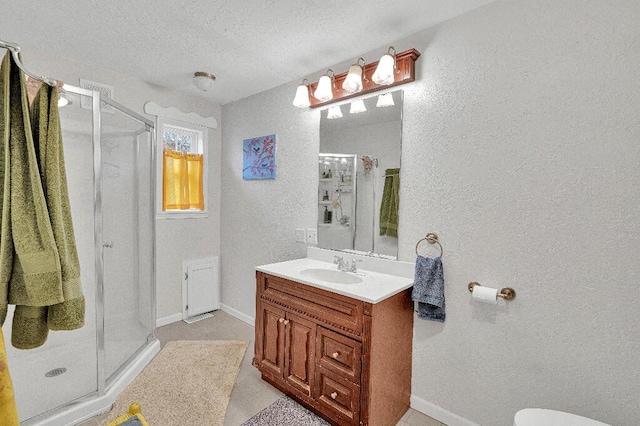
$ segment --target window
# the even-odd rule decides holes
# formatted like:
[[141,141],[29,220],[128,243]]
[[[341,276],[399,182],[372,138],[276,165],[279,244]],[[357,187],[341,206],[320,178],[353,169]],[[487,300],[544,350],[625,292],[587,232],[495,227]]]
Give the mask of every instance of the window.
[[163,147],[162,154],[162,211],[205,211],[204,192],[204,155],[203,132],[190,128],[181,127],[161,122],[162,142]]
[[207,179],[208,175],[207,158],[207,139],[208,128],[217,128],[217,122],[213,117],[205,118],[193,113],[187,114],[181,112],[174,108],[163,108],[149,101],[145,106],[145,112],[156,115],[157,176],[156,217],[161,218],[177,218],[206,217],[208,213],[207,198]]

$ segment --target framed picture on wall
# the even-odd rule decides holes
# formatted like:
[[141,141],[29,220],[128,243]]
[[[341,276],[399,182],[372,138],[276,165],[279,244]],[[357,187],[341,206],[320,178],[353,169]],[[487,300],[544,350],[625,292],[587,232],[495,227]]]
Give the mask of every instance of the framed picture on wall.
[[276,148],[276,134],[257,137],[243,140],[243,180],[264,179],[275,179],[276,175],[276,164],[275,160]]

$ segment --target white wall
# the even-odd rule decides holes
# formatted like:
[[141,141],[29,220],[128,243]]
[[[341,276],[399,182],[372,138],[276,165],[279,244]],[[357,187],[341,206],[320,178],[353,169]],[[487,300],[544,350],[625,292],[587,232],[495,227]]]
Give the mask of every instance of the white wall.
[[[423,54],[417,61],[417,82],[405,87],[400,222],[400,259],[413,260],[415,242],[431,230],[437,232],[443,245],[448,319],[444,324],[416,320],[414,335],[413,401],[433,403],[472,422],[486,426],[511,424],[515,411],[525,407],[544,407],[572,412],[617,425],[633,425],[640,416],[640,328],[638,324],[640,229],[640,81],[637,76],[640,68],[640,8],[635,0],[609,2],[589,1],[498,1],[394,44],[399,52],[413,46]],[[318,111],[300,111],[290,105],[297,82],[223,107],[223,302],[248,315],[254,316],[254,266],[305,255],[293,238],[292,228],[315,222]],[[240,175],[242,138],[271,133],[279,134],[277,181],[243,182]],[[516,300],[495,307],[472,304],[465,285],[475,280],[490,286],[513,286],[518,294]],[[382,45],[379,51],[364,56],[368,63],[386,49]]]
[[[306,245],[294,241],[294,228],[316,228],[316,207],[319,110],[312,112],[299,110],[291,105],[290,93],[295,92],[297,84],[293,83],[224,106],[222,118],[222,186],[224,190],[222,197],[221,240],[224,253],[221,259],[222,303],[250,317],[255,317],[255,266],[279,261],[305,257]],[[242,180],[243,148],[243,139],[270,134],[277,134],[276,159],[277,172],[275,180]]]
[[[157,317],[162,318],[181,312],[182,260],[187,260],[220,255],[220,150],[221,132],[219,128],[215,130],[209,130],[209,179],[208,186],[210,206],[208,219],[157,220]],[[207,100],[164,88],[108,70],[94,68],[71,60],[50,55],[43,51],[29,46],[22,46],[22,58],[27,68],[33,72],[61,80],[69,84],[79,86],[79,77],[115,86],[115,100],[134,111],[144,115],[143,108],[146,102],[153,101],[162,106],[173,106],[185,112],[195,112],[203,116],[214,116],[220,123],[221,107]],[[67,168],[74,167],[68,161]]]

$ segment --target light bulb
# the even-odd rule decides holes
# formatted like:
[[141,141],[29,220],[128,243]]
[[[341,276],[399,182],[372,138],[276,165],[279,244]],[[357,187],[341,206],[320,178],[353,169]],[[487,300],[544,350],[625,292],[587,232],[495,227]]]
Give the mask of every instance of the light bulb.
[[343,116],[340,106],[334,106],[329,108],[327,115],[327,119],[333,119],[342,118]]
[[293,101],[293,105],[299,108],[306,108],[310,106],[310,103],[308,86],[302,83],[297,88],[295,97]]
[[363,101],[362,99],[351,102],[350,111],[351,114],[355,114],[367,111]]
[[395,63],[395,59],[390,53],[386,53],[388,54],[383,55],[379,61],[378,65],[372,77],[373,82],[380,85],[389,85],[393,83],[395,79],[394,73]]
[[325,74],[319,80],[314,96],[317,99],[321,102],[325,102],[330,100],[333,98],[333,94],[331,84],[331,78]]
[[379,95],[377,102],[376,107],[383,107],[394,106],[395,104],[393,98],[392,93],[387,93]]
[[362,76],[363,68],[359,65],[354,63],[349,69],[347,76],[343,82],[342,87],[344,90],[351,94],[359,92],[363,89]]
[[71,97],[64,93],[60,93],[58,99],[58,107],[60,108],[69,105],[73,103]]

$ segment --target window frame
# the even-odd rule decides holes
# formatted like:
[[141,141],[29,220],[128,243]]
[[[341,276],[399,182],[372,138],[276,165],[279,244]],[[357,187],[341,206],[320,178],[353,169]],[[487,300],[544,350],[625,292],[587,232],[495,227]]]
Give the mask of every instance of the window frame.
[[[155,136],[156,152],[156,186],[155,215],[156,219],[175,219],[204,218],[208,217],[210,197],[208,193],[209,159],[209,129],[217,129],[217,121],[212,117],[202,117],[194,113],[186,114],[172,107],[164,108],[152,102],[146,102],[145,107],[145,112],[156,116]],[[163,134],[165,126],[173,127],[194,132],[200,135],[198,145],[202,147],[203,161],[203,182],[204,210],[191,209],[187,210],[172,210],[164,211],[162,206],[163,184],[163,153],[164,145]]]

